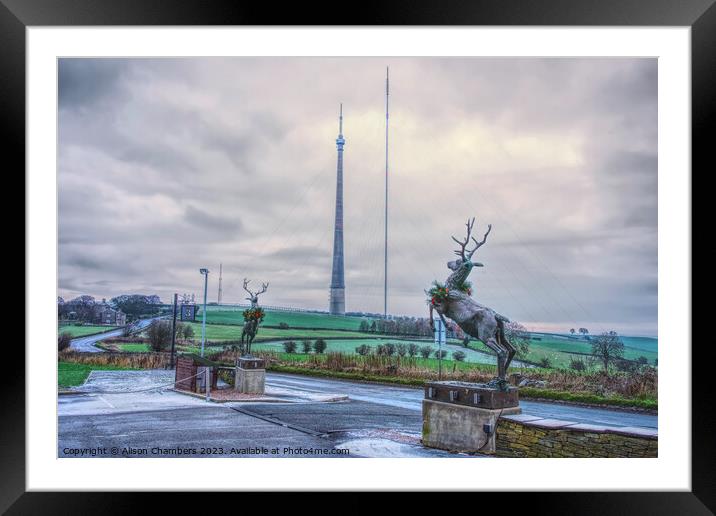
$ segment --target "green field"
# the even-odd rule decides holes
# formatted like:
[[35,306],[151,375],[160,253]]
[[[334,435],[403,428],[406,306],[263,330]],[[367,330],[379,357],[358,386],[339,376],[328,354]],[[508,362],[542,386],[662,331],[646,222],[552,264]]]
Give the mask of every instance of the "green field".
[[[347,330],[358,330],[361,322],[364,318],[352,316],[341,316],[317,313],[291,312],[266,310],[266,316],[262,324],[269,326],[277,326],[281,323],[286,323],[292,328],[313,328]],[[207,324],[225,324],[242,325],[244,308],[240,307],[233,308],[224,306],[207,306]],[[201,321],[201,308],[197,315],[197,321]]]
[[[354,353],[357,346],[364,344],[374,347],[381,343],[410,343],[411,339],[387,336],[383,337],[357,331],[362,320],[371,319],[352,316],[335,316],[323,313],[288,312],[267,310],[265,320],[256,337],[254,349],[277,351],[283,350],[282,342],[286,340],[296,340],[300,349],[300,340],[326,338],[328,352]],[[547,333],[532,333],[534,339],[530,341],[530,352],[523,358],[527,363],[538,364],[545,358],[549,359],[551,367],[569,368],[571,359],[591,354],[591,343],[581,337]],[[207,312],[206,340],[218,344],[225,341],[240,341],[244,307],[208,306]],[[624,359],[635,360],[644,355],[652,366],[658,357],[657,349],[658,341],[654,337],[621,337],[625,345]],[[450,360],[453,351],[462,350],[467,354],[466,361],[473,363],[491,364],[495,362],[494,354],[481,342],[472,340],[469,345],[471,349],[465,349],[458,341],[450,340],[446,349],[448,353],[446,359]],[[193,322],[194,338],[193,346],[180,348],[180,351],[196,351],[201,338],[201,322]],[[147,351],[146,345],[122,345],[121,349],[128,351]],[[411,340],[420,346],[428,344],[435,348],[432,339],[415,339]],[[276,328],[281,323],[289,324],[289,329]]]
[[[387,338],[357,339],[346,339],[326,340],[327,345],[326,352],[338,352],[351,354],[355,353],[355,348],[361,344],[365,344],[373,348],[377,347],[379,344],[392,343],[396,344],[401,343],[408,345],[412,342],[421,347],[427,345],[431,347],[434,353],[438,348],[433,341],[425,340],[420,340],[406,341]],[[448,344],[442,348],[448,352],[445,359],[452,360],[452,353],[456,351],[463,351],[466,355],[465,361],[470,363],[483,364],[495,364],[496,362],[494,355],[489,355],[473,349],[466,348],[456,342]],[[278,352],[283,350],[283,341],[254,344],[253,349],[257,350],[272,351]],[[296,340],[299,353],[301,349],[301,342]],[[520,362],[516,361],[513,365],[518,366]]]
[[[592,347],[590,341],[562,338],[550,335],[540,335],[541,340],[530,340],[530,351],[525,359],[538,364],[543,357],[548,358],[553,366],[562,367],[568,367],[572,357],[577,358],[581,355],[590,355]],[[653,365],[655,360],[658,356],[657,352],[635,347],[637,345],[643,348],[656,348],[657,340],[641,337],[623,337],[624,346],[624,359],[635,360],[642,356],[646,357],[649,364]]]
[[92,365],[64,362],[58,362],[58,387],[69,387],[81,385],[86,379],[92,370],[125,370],[125,368],[107,365]]
[[[282,339],[323,338],[364,338],[369,337],[365,334],[357,331],[343,331],[332,329],[324,329],[314,330],[297,328],[297,329],[290,328],[286,329],[261,327],[256,337],[256,342],[260,341]],[[206,329],[206,339],[210,341],[233,340],[240,340],[242,328],[240,326],[221,324],[207,324]],[[201,323],[190,323],[194,331],[194,338],[197,342],[201,340]]]
[[99,333],[112,330],[118,328],[114,326],[86,325],[79,326],[73,325],[60,325],[58,328],[58,334],[62,333],[67,332],[71,334],[73,338],[78,337]]

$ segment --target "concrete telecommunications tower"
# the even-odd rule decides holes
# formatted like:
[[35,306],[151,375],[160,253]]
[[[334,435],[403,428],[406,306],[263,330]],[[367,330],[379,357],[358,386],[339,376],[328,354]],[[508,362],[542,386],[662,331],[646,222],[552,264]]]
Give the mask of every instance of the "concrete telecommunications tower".
[[332,278],[330,290],[330,305],[329,310],[331,314],[340,315],[345,315],[345,298],[344,265],[343,224],[343,147],[345,143],[342,132],[342,105],[341,103],[339,118],[339,133],[336,140],[337,150],[337,177],[336,200],[333,256],[332,273]]

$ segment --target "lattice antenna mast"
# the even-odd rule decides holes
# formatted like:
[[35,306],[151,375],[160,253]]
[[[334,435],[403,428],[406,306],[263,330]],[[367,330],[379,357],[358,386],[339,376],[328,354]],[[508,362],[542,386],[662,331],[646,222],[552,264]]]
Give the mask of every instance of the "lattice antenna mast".
[[385,105],[386,109],[385,140],[385,223],[384,246],[384,318],[387,319],[387,300],[388,256],[388,181],[389,159],[389,79],[389,69],[387,66],[386,71],[386,101]]
[[218,304],[222,304],[222,265],[220,262],[220,268],[218,286],[218,298],[217,300]]

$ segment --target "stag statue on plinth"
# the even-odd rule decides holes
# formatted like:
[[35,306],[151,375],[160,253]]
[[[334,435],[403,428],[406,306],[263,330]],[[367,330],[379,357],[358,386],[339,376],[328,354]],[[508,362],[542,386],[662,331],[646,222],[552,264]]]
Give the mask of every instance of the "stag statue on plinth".
[[250,297],[245,298],[251,302],[251,307],[243,312],[244,322],[241,338],[241,352],[242,356],[251,357],[251,347],[256,335],[260,324],[263,320],[265,316],[263,309],[258,304],[258,296],[266,291],[268,287],[269,283],[263,283],[261,290],[254,293],[248,287],[250,281],[244,278],[243,283],[243,287],[248,293]]
[[[481,241],[472,236],[475,218],[467,221],[467,234],[464,240],[459,240],[453,236],[452,238],[460,247],[455,253],[459,259],[448,262],[447,266],[452,272],[448,277],[444,285],[435,282],[430,290],[426,292],[429,297],[428,303],[430,308],[430,324],[434,331],[433,311],[437,312],[443,323],[447,327],[445,316],[452,320],[468,335],[481,341],[497,354],[497,376],[487,385],[503,390],[507,389],[506,373],[516,351],[505,335],[505,324],[509,323],[509,319],[478,303],[472,297],[472,287],[467,278],[474,267],[483,267],[482,263],[472,261],[472,257],[477,250],[486,243],[488,236],[492,228],[490,224]],[[467,249],[472,240],[474,247]]]

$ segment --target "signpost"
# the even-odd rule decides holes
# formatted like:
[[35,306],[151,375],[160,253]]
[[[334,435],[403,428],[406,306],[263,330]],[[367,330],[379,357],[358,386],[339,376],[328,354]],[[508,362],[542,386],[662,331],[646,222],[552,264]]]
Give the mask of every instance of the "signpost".
[[174,295],[173,309],[172,328],[171,356],[170,354],[170,369],[174,369],[174,358],[175,350],[176,330],[177,306],[178,294],[176,292]]
[[446,329],[442,320],[439,316],[434,319],[435,322],[434,327],[435,328],[434,335],[435,342],[438,346],[439,373],[439,380],[442,380],[442,345],[444,345],[446,341]]

